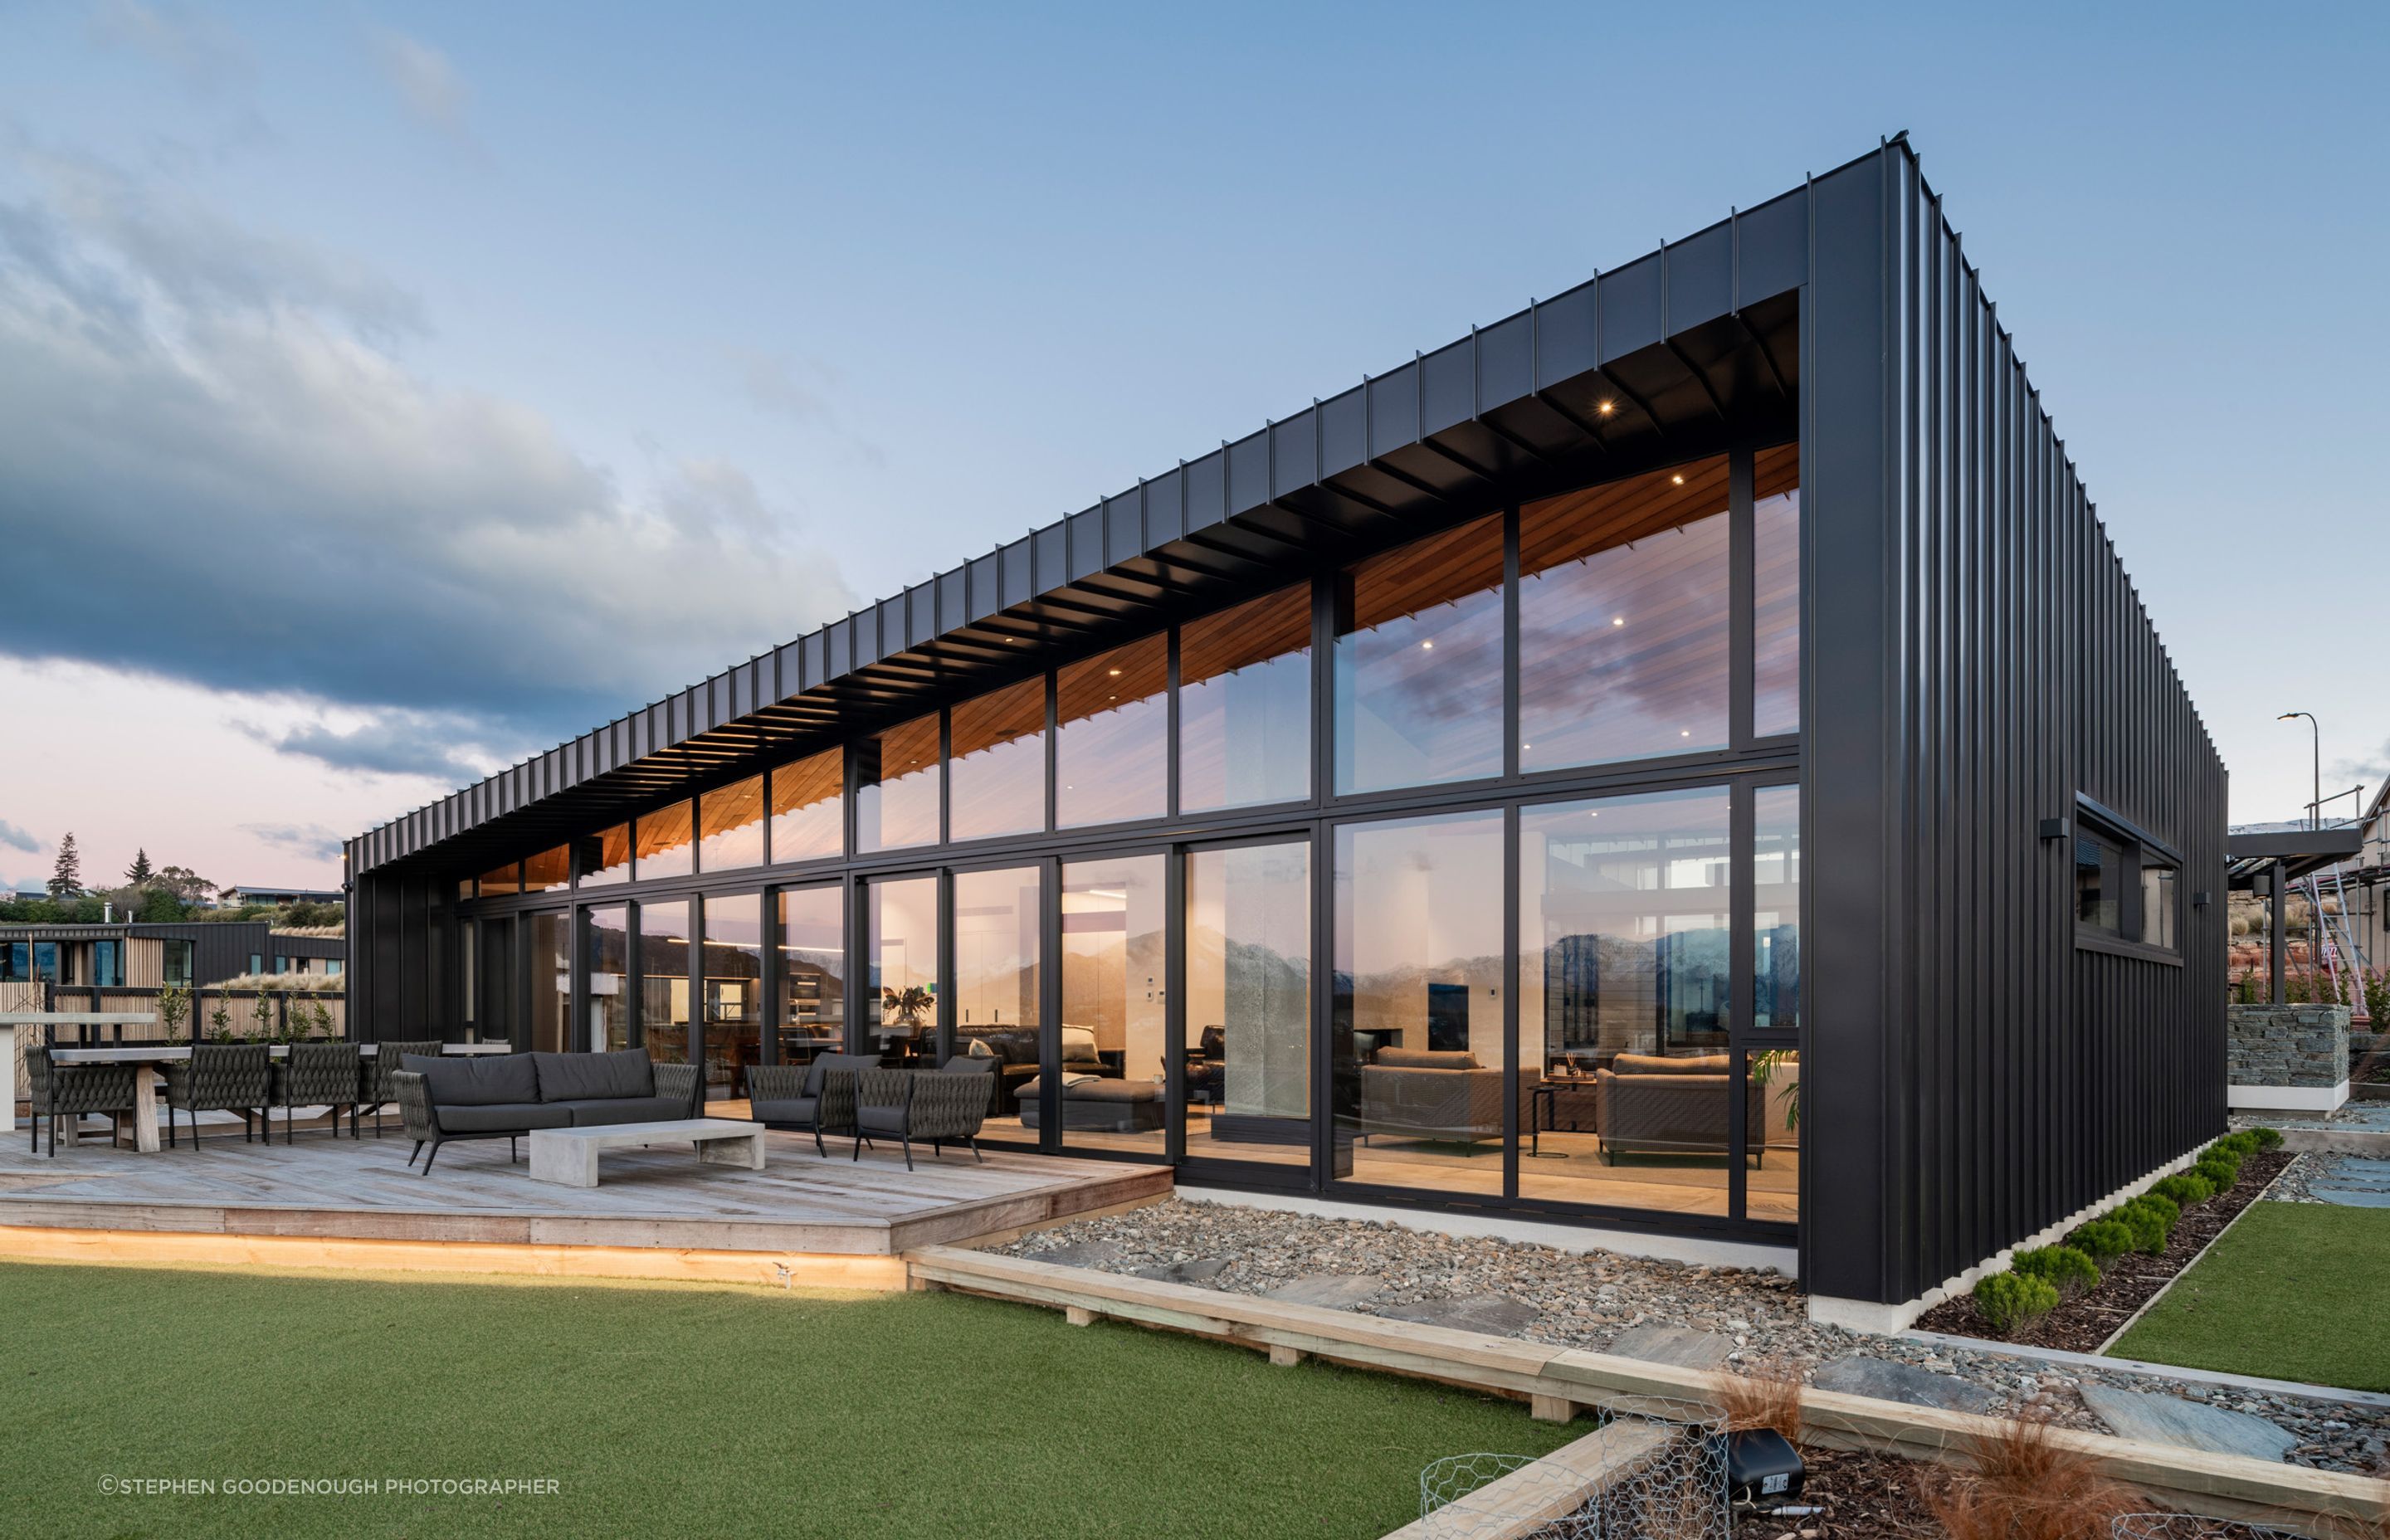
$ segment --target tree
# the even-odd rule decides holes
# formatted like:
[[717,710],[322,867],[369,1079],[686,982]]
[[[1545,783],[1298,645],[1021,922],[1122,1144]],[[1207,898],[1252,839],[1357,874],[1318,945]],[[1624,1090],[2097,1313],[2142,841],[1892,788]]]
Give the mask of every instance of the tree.
[[73,834],[70,830],[63,838],[59,845],[53,875],[46,885],[47,891],[54,900],[67,900],[82,892],[79,853]]
[[146,848],[136,849],[136,857],[124,874],[128,885],[137,888],[148,886],[156,876],[146,853]]
[[187,904],[202,902],[216,891],[216,885],[186,867],[170,865],[157,869],[153,879],[154,884]]

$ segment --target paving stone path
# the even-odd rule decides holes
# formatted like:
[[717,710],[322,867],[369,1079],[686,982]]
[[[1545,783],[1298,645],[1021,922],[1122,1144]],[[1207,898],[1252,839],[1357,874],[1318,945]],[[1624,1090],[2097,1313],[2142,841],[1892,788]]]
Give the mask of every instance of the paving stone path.
[[1699,1370],[1713,1370],[1724,1367],[1736,1349],[1732,1340],[1718,1333],[1671,1326],[1648,1324],[1622,1331],[1606,1348],[1610,1354],[1649,1361],[1670,1364]]
[[1818,1367],[1811,1380],[1817,1388],[1958,1412],[1989,1414],[1997,1404],[1994,1396],[1981,1386],[1954,1375],[1938,1373],[1907,1363],[1863,1355],[1849,1355]]
[[1433,1299],[1382,1308],[1374,1313],[1384,1317],[1496,1335],[1519,1336],[1538,1320],[1542,1313],[1532,1305],[1507,1295],[1483,1294],[1453,1298]]
[[2087,1406],[2122,1437],[2272,1461],[2283,1459],[2298,1444],[2298,1439],[2274,1423],[2255,1415],[2167,1394],[2155,1394],[2089,1383],[2080,1391]]
[[1383,1285],[1374,1277],[1357,1275],[1315,1274],[1262,1291],[1264,1297],[1286,1303],[1345,1310],[1363,1303],[1382,1292]]

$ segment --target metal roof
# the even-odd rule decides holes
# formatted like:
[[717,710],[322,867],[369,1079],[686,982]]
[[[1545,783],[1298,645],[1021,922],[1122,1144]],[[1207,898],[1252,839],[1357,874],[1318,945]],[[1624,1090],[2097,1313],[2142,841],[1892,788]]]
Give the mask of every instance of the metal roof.
[[427,857],[466,872],[747,767],[766,751],[794,751],[919,711],[963,687],[1018,674],[1074,645],[1090,647],[1229,592],[1295,578],[1337,556],[1404,540],[1503,501],[1709,452],[1776,416],[1791,428],[1800,366],[1797,294],[1809,274],[1811,199],[1830,178],[1871,170],[1878,151],[1577,286],[1147,479],[1069,516],[347,841],[351,876]]
[[2322,828],[2261,828],[2228,835],[2228,888],[2245,889],[2280,861],[2287,879],[2296,879],[2361,853],[2363,829],[2355,823]]

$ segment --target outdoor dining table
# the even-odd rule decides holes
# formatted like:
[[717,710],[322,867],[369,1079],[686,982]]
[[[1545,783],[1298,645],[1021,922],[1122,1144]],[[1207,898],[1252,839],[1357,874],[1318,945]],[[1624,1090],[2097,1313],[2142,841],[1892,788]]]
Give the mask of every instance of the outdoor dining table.
[[[190,1045],[125,1044],[96,1047],[51,1049],[52,1062],[63,1066],[82,1064],[134,1064],[153,1071],[163,1064],[188,1061],[192,1052]],[[136,1147],[142,1152],[157,1152],[161,1148],[154,1073],[143,1072],[135,1076],[135,1117]],[[510,1045],[498,1043],[443,1044],[443,1054],[459,1056],[503,1054],[510,1051]],[[288,1058],[289,1044],[271,1045],[271,1057],[277,1059]],[[361,1057],[376,1057],[379,1044],[358,1044]],[[67,1142],[74,1143],[71,1123]]]

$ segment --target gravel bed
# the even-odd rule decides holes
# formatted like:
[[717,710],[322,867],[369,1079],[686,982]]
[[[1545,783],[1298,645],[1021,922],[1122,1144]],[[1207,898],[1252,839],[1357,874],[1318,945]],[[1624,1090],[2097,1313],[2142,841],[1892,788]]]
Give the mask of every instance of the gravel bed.
[[2341,1157],[2326,1154],[2307,1153],[2296,1156],[2276,1179],[2267,1200],[2303,1203],[2318,1203],[2326,1200],[2313,1196],[2312,1187],[2319,1183],[2328,1182],[2338,1167]]
[[1834,1359],[1863,1354],[1958,1376],[1991,1394],[1994,1412],[2013,1414],[2037,1402],[2061,1424],[2108,1431],[2082,1404],[2078,1387],[2087,1382],[2176,1394],[2266,1418],[2301,1440],[2294,1463],[2370,1474],[2390,1473],[2390,1411],[2190,1384],[2159,1377],[2042,1362],[1986,1349],[1956,1349],[1900,1337],[1866,1336],[1811,1322],[1796,1282],[1774,1271],[1706,1266],[1410,1229],[1388,1222],[1316,1217],[1265,1209],[1176,1200],[1038,1232],[992,1251],[1034,1260],[1062,1251],[1057,1260],[1122,1275],[1181,1265],[1202,1277],[1201,1286],[1253,1296],[1320,1274],[1376,1279],[1381,1289],[1358,1308],[1381,1315],[1427,1301],[1504,1295],[1539,1312],[1515,1336],[1598,1351],[1635,1326],[1674,1326],[1715,1333],[1730,1341],[1728,1365],[1791,1364],[1807,1373]]

